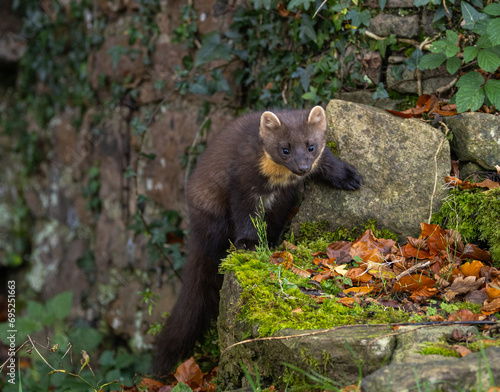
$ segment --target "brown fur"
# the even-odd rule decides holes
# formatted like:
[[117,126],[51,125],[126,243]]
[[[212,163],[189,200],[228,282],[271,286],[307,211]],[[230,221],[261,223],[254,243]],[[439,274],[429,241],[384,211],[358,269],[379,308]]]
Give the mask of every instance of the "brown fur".
[[187,356],[218,313],[219,293],[223,278],[218,273],[218,266],[231,242],[239,249],[253,249],[258,242],[258,236],[250,218],[256,212],[260,199],[264,201],[269,245],[276,245],[288,218],[296,206],[296,192],[299,184],[304,178],[313,175],[338,188],[353,190],[361,187],[362,179],[354,167],[337,159],[326,146],[326,118],[322,107],[316,107],[311,110],[251,113],[238,119],[223,130],[214,140],[200,158],[189,180],[186,193],[188,207],[189,237],[187,262],[183,272],[183,286],[177,302],[157,341],[153,369],[157,373],[167,373],[177,361]]

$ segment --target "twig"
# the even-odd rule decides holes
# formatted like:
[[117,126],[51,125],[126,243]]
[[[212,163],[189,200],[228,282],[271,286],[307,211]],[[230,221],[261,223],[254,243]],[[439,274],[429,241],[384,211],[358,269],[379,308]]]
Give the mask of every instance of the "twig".
[[233,344],[227,347],[221,352],[221,356],[231,349],[237,346],[248,343],[253,342],[276,340],[284,340],[322,334],[339,330],[340,329],[351,328],[382,327],[388,327],[411,326],[429,327],[437,325],[494,325],[498,324],[498,321],[493,321],[484,320],[480,321],[437,321],[414,323],[408,322],[380,324],[366,324],[344,325],[333,328],[292,335],[282,336],[276,336],[257,338],[244,340]]
[[441,1],[443,2],[443,6],[447,15],[448,19],[448,20],[450,27],[452,26],[452,22],[449,10],[448,9],[446,4],[446,0]]
[[402,278],[403,277],[409,275],[418,269],[421,269],[426,267],[430,265],[431,264],[431,260],[429,260],[423,263],[413,265],[413,266],[396,276],[395,281],[396,279],[396,282]]
[[324,5],[327,1],[328,0],[324,0],[320,6],[318,7],[313,16],[314,19],[315,17],[319,11]]
[[[416,47],[419,47],[421,51],[423,49],[427,50],[431,47],[430,42],[427,37],[426,40],[422,43],[418,43],[420,42],[411,39],[401,38],[396,38],[397,42],[405,43],[410,44]],[[379,36],[368,30],[365,30],[365,35],[370,38],[381,41],[386,39],[390,37],[385,37]],[[428,41],[429,43],[425,42]]]
[[27,341],[25,341],[22,345],[17,348],[14,352],[10,354],[6,360],[0,367],[0,372],[2,372],[6,364],[10,361],[12,357],[14,357],[17,352],[29,342]]
[[459,76],[456,76],[450,83],[444,86],[440,87],[437,89],[436,90],[436,94],[440,94],[447,91],[453,87],[459,79]]
[[54,371],[58,370],[56,369],[51,365],[47,362],[47,361],[41,354],[36,347],[35,344],[31,338],[30,335],[27,335],[27,337],[29,340],[33,348],[40,357],[45,363],[48,367],[49,367]]
[[432,215],[433,207],[433,202],[437,186],[438,174],[437,162],[438,156],[439,153],[449,132],[449,129],[441,120],[440,123],[441,124],[445,127],[445,132],[442,138],[434,157],[435,173],[434,185],[432,195],[431,193],[430,208],[430,212],[428,220],[428,224],[430,224]]

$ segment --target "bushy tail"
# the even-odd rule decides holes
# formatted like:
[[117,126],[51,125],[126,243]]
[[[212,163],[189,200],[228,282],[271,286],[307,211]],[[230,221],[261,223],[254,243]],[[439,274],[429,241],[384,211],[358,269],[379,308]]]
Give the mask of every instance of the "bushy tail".
[[183,283],[178,299],[171,314],[156,341],[156,346],[153,360],[152,369],[155,374],[164,375],[173,370],[173,366],[180,360],[188,356],[193,348],[197,340],[201,339],[208,328],[212,320],[218,316],[219,294],[222,283],[222,276],[218,275],[218,266],[221,256],[216,252],[211,252],[206,249],[200,249],[200,245],[191,238],[190,242],[188,260],[182,277]]

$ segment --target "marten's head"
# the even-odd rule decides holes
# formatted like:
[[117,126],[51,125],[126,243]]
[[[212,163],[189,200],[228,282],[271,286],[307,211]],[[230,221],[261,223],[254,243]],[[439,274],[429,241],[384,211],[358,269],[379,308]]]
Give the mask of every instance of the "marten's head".
[[260,120],[260,137],[263,144],[265,155],[261,163],[261,172],[272,180],[284,185],[295,178],[305,176],[313,171],[322,152],[325,147],[327,126],[325,113],[322,107],[317,106],[308,111],[267,111],[262,114]]

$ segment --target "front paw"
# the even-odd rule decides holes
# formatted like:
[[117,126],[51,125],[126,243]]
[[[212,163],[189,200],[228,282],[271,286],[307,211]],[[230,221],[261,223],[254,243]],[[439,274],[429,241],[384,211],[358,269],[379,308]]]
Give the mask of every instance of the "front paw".
[[355,190],[360,188],[363,184],[363,179],[357,170],[357,169],[350,165],[346,165],[344,174],[344,178],[340,185],[342,189],[349,190]]

